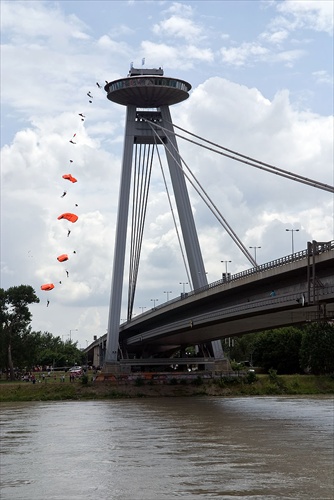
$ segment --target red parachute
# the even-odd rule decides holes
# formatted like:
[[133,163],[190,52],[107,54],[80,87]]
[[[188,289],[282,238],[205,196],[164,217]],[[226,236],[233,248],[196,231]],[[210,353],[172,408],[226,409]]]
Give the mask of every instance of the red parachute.
[[73,183],[77,182],[77,179],[75,178],[70,174],[65,174],[61,177],[64,178],[66,180],[68,180],[72,182]]
[[54,288],[54,284],[50,283],[51,284],[47,284],[41,285],[41,290],[48,291],[52,290]]
[[70,213],[64,213],[59,216],[58,215],[58,220],[62,219],[66,219],[71,222],[74,223],[78,220],[78,216],[74,214]]
[[68,260],[68,256],[67,254],[63,254],[59,256],[58,255],[57,260],[60,262],[64,262]]

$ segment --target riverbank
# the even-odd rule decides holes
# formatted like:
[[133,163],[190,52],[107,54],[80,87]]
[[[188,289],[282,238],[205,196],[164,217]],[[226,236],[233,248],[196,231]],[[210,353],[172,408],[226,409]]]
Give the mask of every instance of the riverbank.
[[79,379],[74,382],[63,382],[51,379],[41,383],[21,382],[13,382],[1,381],[0,386],[0,402],[27,401],[53,401],[76,400],[93,400],[142,397],[213,396],[255,396],[278,395],[309,395],[334,394],[334,376],[296,375],[279,376],[261,375],[252,383],[241,377],[223,377],[218,380],[206,380],[199,377],[189,383],[174,379],[165,384],[146,382],[139,379],[130,384],[118,384],[111,382],[89,382],[85,384]]

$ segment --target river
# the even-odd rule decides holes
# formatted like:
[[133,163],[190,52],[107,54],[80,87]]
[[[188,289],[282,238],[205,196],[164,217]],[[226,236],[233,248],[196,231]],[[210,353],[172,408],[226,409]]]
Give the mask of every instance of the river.
[[333,397],[258,397],[244,398],[190,397],[186,398],[141,398],[105,401],[2,403],[1,408],[1,500],[165,500],[178,499],[275,500],[280,499],[309,500],[334,500],[333,466],[334,462],[334,414]]

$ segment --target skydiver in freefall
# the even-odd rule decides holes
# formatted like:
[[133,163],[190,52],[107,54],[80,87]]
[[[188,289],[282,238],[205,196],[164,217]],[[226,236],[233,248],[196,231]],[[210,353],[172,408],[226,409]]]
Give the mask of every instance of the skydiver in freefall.
[[68,278],[69,277],[69,273],[66,269],[65,271]]
[[67,190],[66,192],[65,190],[61,196],[62,199],[67,193]]
[[87,95],[89,98],[93,98],[93,95],[92,97],[90,90],[87,94]]
[[50,301],[48,299],[47,302],[47,308],[49,305]]
[[77,143],[72,140],[68,141],[73,144],[75,144]]
[[68,230],[67,236],[68,238],[71,232],[71,230]]
[[96,84],[98,88],[102,88],[100,84],[97,82],[96,83]]

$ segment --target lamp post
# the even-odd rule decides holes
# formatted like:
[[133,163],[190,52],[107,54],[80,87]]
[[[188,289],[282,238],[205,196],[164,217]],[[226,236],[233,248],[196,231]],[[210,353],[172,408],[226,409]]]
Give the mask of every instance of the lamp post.
[[260,246],[251,246],[248,248],[253,249],[254,249],[254,259],[257,264],[257,256],[256,258],[257,253],[257,249],[259,249],[262,247]]
[[145,308],[146,310],[146,307],[144,307],[140,306],[139,308],[141,309],[141,313],[145,312],[144,311]]
[[167,301],[169,301],[169,294],[173,293],[171,292],[173,291],[164,291],[164,292],[167,296]]
[[[229,263],[233,262],[230,260],[222,260],[221,263],[225,263],[225,277],[227,282],[228,272],[228,268],[227,270],[228,264]],[[223,279],[223,276],[222,277]]]
[[152,300],[154,304],[153,308],[155,309],[155,305],[158,300],[159,299],[151,299],[151,302]]
[[78,329],[72,329],[68,330],[70,331],[69,337],[71,342],[71,332],[74,331],[78,331]]
[[183,296],[185,293],[185,285],[188,285],[188,282],[180,282],[179,284],[183,285]]
[[286,229],[287,232],[291,232],[291,236],[292,250],[292,254],[294,254],[294,235],[293,237],[294,232],[299,232],[299,229]]

